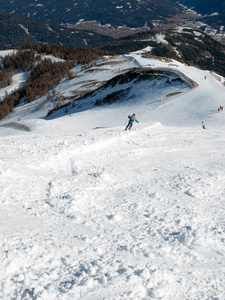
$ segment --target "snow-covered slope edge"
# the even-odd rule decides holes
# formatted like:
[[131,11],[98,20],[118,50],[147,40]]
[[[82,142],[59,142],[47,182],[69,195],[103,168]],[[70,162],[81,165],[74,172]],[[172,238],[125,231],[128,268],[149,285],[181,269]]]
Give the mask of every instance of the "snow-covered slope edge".
[[[165,125],[200,126],[202,119],[206,120],[212,126],[217,125],[217,117],[215,118],[218,106],[223,105],[224,85],[224,78],[210,72],[201,70],[197,68],[184,65],[176,61],[172,60],[167,61],[145,58],[141,52],[126,56],[129,63],[128,73],[133,68],[140,73],[147,70],[151,70],[157,73],[155,80],[148,80],[141,82],[141,79],[129,79],[129,75],[125,80],[125,84],[118,83],[114,86],[110,85],[106,88],[101,88],[89,96],[84,97],[82,101],[76,101],[66,109],[58,110],[49,117],[54,118],[65,116],[69,116],[77,120],[73,125],[81,130],[89,124],[89,129],[97,127],[104,127],[119,126],[123,124],[127,114],[135,112],[139,118],[140,123],[151,121],[154,122],[160,122]],[[104,103],[105,98],[108,102],[112,101],[113,104],[101,106],[95,106],[96,102]],[[123,74],[126,75],[127,68],[120,68],[120,81]],[[99,77],[96,67],[92,74],[93,78]],[[157,71],[167,74],[164,78]],[[114,96],[116,91],[120,91],[119,96]],[[107,111],[116,111],[110,115]],[[180,84],[179,78],[185,82]],[[118,101],[113,103],[114,98]],[[218,122],[220,123],[220,116]]]
[[[72,71],[75,77],[71,80],[64,80],[56,87],[56,94],[63,98],[70,100],[76,95],[82,94],[85,90],[94,91],[90,96],[86,96],[83,101],[75,101],[67,108],[60,110],[53,114],[47,119],[66,116],[70,116],[76,118],[77,122],[71,122],[72,125],[71,130],[84,130],[88,127],[89,129],[97,127],[119,126],[124,124],[127,114],[135,112],[142,123],[150,120],[154,122],[160,121],[162,124],[173,125],[186,124],[186,126],[199,125],[202,118],[210,122],[211,116],[213,125],[215,121],[212,113],[216,111],[223,101],[224,87],[224,78],[206,71],[202,71],[194,67],[189,67],[173,60],[159,60],[143,57],[144,50],[137,53],[133,53],[125,56],[109,57],[98,61],[95,66],[85,70],[75,67]],[[46,102],[43,98],[29,104],[27,104],[15,109],[15,113],[0,123],[5,123],[11,121],[16,122],[19,120],[32,129],[36,128],[35,124],[39,123],[43,124],[42,120],[36,121],[40,118],[45,118],[49,110],[53,109],[53,102]],[[127,77],[127,83],[113,86],[108,85],[108,88],[97,89],[98,87],[117,76],[121,77],[125,74],[129,73],[129,70],[139,70],[139,73],[148,70],[164,72],[168,74],[163,77],[158,74],[154,80],[141,80]],[[188,85],[180,84],[173,75],[174,74],[189,83]],[[116,114],[109,116],[104,113],[109,109],[117,110]],[[113,105],[104,105],[99,107],[94,104],[103,102],[108,103],[112,102]],[[196,84],[197,88],[192,88],[192,83]],[[57,123],[57,120],[48,124]],[[115,98],[115,92],[119,93]],[[216,94],[212,91],[216,89]]]

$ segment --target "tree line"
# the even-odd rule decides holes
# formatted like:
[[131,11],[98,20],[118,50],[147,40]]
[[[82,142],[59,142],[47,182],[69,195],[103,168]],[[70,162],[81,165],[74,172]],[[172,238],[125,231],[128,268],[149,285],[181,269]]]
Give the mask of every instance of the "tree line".
[[62,47],[55,45],[46,45],[42,44],[40,45],[25,45],[20,47],[20,49],[27,50],[25,49],[33,50],[40,54],[51,54],[56,57],[60,58],[64,60],[71,60],[76,64],[89,64],[94,60],[101,56],[107,55],[111,55],[116,54],[112,51],[104,50],[93,48],[70,48]]
[[[70,79],[72,78],[72,74],[70,70],[77,64],[81,64],[86,65],[90,64],[100,56],[112,54],[111,52],[89,48],[81,49],[67,48],[49,45],[26,45],[15,50],[14,53],[10,55],[6,55],[2,60],[2,64],[0,66],[0,88],[11,85],[13,80],[13,74],[20,72],[29,71],[30,73],[29,77],[24,86],[9,94],[6,94],[2,102],[0,102],[0,119],[2,119],[8,115],[18,105],[22,99],[26,103],[34,101],[39,97],[45,96],[49,91],[54,89],[55,86],[66,76]],[[63,59],[62,62],[53,61],[49,58],[44,58],[44,54],[51,54],[55,57]]]

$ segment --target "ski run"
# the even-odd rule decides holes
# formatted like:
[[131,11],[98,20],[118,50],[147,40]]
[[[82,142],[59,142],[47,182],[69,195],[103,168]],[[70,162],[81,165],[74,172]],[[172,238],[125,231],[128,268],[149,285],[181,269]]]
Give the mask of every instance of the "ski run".
[[[157,299],[170,300],[225,300],[225,138],[225,111],[218,112],[218,107],[225,106],[225,92],[224,77],[173,61],[168,62],[144,57],[141,51],[124,56],[107,58],[107,69],[89,72],[74,68],[74,74],[80,75],[70,81],[64,80],[57,86],[57,91],[69,96],[75,88],[84,88],[84,82],[93,79],[100,81],[108,80],[133,67],[152,68],[173,72],[195,83],[194,87],[187,83],[179,84],[173,80],[168,86],[163,80],[135,83],[134,88],[136,93],[132,99],[109,105],[95,106],[88,100],[78,108],[76,107],[67,114],[60,111],[50,118],[46,118],[48,106],[41,110],[35,110],[36,102],[18,107],[7,119],[1,121],[0,134],[0,187],[1,191],[0,230],[1,237],[0,258],[0,299],[7,300],[31,299],[46,300],[120,300],[124,299],[137,300]],[[131,131],[124,131],[127,121],[127,116],[135,113],[140,125],[135,123]],[[30,127],[30,132],[17,130],[6,125],[11,122],[17,122]],[[16,75],[14,85],[19,84],[26,74]],[[202,129],[202,120],[206,125],[206,130]]]

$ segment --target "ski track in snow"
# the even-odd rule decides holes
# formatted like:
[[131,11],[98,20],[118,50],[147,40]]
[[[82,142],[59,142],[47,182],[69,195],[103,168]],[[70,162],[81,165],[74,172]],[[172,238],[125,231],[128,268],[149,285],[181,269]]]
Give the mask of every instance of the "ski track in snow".
[[[225,238],[224,215],[224,161],[225,147],[222,134],[219,130],[205,131],[202,137],[202,129],[169,127],[154,124],[129,132],[124,132],[122,128],[103,129],[64,135],[46,136],[30,134],[1,138],[1,228],[1,278],[0,299],[198,299],[224,299],[225,276],[224,246]],[[214,142],[220,147],[214,149]]]

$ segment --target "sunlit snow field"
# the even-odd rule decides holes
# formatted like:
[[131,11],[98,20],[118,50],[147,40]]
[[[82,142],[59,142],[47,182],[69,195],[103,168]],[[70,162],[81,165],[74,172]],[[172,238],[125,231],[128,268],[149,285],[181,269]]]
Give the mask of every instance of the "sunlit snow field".
[[[217,112],[219,105],[225,106],[225,95],[224,78],[219,81],[209,72],[175,62],[165,62],[143,57],[136,52],[116,59],[121,59],[121,63],[108,65],[108,70],[83,73],[75,67],[74,73],[81,74],[86,79],[108,80],[127,69],[137,66],[169,69],[183,74],[198,84],[196,88],[171,84],[170,88],[163,85],[136,85],[137,93],[133,100],[97,107],[86,104],[65,114],[59,111],[49,120],[46,116],[49,106],[42,110],[35,110],[35,103],[19,107],[10,117],[2,121],[0,125],[18,121],[31,129],[30,133],[6,127],[0,127],[0,186],[1,190],[0,231],[1,235],[0,266],[0,298],[5,300],[12,299],[65,300],[69,299],[96,300],[105,299],[109,300],[124,299],[138,300],[157,299],[181,300],[208,299],[225,300],[225,224],[224,220],[225,202],[225,111]],[[64,81],[56,88],[62,93],[69,95],[78,83],[78,78],[71,81]],[[131,131],[124,131],[128,114],[136,113],[139,123],[135,123]],[[161,101],[162,96],[178,90],[182,93]],[[202,120],[206,123],[206,131],[201,128]]]

